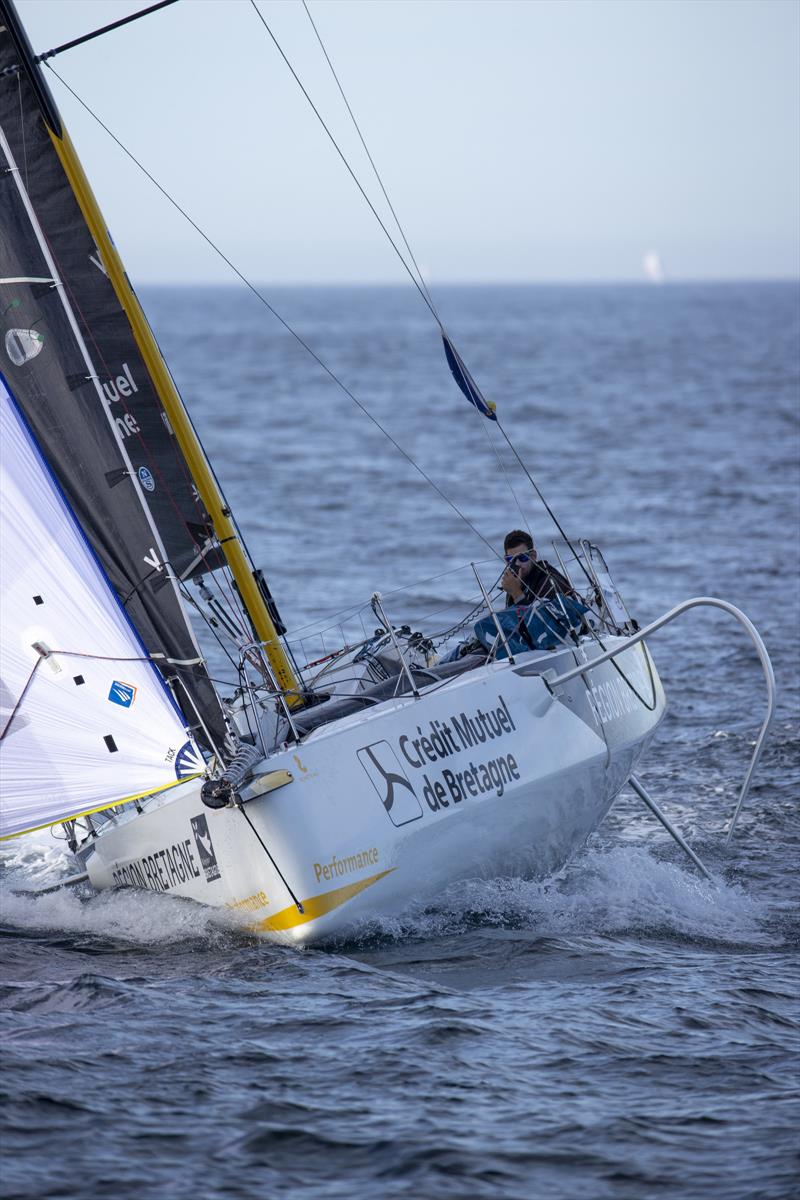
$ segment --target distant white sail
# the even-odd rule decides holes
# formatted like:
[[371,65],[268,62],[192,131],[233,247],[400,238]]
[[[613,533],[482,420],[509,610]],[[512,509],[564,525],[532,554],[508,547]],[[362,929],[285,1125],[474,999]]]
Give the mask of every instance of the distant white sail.
[[161,679],[129,623],[0,377],[0,475],[2,498],[0,521],[0,610],[3,616],[0,649],[0,838],[9,836],[167,787],[204,766]]
[[646,278],[653,283],[660,284],[664,282],[664,272],[659,253],[655,250],[646,252],[643,258],[643,268]]

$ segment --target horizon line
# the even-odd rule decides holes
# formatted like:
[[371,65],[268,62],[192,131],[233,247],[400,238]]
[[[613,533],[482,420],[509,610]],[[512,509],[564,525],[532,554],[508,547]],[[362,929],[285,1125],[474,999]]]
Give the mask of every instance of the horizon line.
[[[641,287],[653,290],[678,285],[796,284],[800,286],[800,272],[796,275],[759,275],[728,277],[671,277],[656,282],[645,278],[561,279],[506,280],[502,279],[478,280],[425,280],[427,286],[436,288],[527,287],[587,287],[626,286]],[[410,287],[408,281],[378,280],[324,280],[304,279],[298,280],[276,279],[256,281],[254,286],[261,288],[391,288],[402,291]],[[190,280],[155,278],[138,277],[137,286],[154,287],[248,287],[240,280],[226,280],[202,279]]]

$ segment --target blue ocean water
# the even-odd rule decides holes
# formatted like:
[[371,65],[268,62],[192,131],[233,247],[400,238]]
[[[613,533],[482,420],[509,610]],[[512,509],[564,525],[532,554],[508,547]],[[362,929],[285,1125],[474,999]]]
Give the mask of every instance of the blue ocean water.
[[[553,880],[475,879],[329,950],[296,951],[254,939],[227,917],[157,894],[50,895],[33,901],[16,893],[68,870],[60,845],[39,834],[2,848],[3,1033],[0,1196],[12,1198],[359,1197],[777,1198],[798,1196],[798,813],[800,433],[800,295],[795,284],[440,289],[435,293],[445,323],[566,529],[599,542],[631,609],[643,624],[690,595],[718,595],[742,607],[764,634],[779,681],[779,716],[731,850],[721,837],[764,710],[764,685],[750,644],[723,614],[693,613],[651,641],[671,710],[640,774],[715,873],[707,884],[627,792],[582,852]],[[364,601],[378,587],[397,622],[456,598],[461,576],[444,574],[489,554],[484,544],[250,294],[232,289],[154,289],[142,299],[246,537],[292,629]],[[544,547],[553,532],[507,449],[455,390],[432,323],[411,291],[384,289],[271,290],[270,300],[490,543],[527,518]]]

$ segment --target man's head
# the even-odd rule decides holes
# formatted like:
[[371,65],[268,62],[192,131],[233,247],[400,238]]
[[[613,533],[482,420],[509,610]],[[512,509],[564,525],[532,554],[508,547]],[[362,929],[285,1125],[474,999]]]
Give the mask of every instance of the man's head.
[[527,532],[519,530],[512,530],[505,536],[504,543],[504,554],[507,556],[512,555],[517,553],[528,554],[535,560],[536,554],[533,540],[531,535]]
[[537,557],[532,537],[529,533],[519,530],[511,530],[504,539],[504,558],[506,566],[501,579],[501,587],[513,601],[519,599],[524,591],[523,583]]

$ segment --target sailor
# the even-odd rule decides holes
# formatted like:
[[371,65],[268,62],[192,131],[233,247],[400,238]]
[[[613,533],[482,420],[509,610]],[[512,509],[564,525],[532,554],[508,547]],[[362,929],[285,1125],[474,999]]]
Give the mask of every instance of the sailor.
[[[552,598],[559,594],[568,597],[574,597],[574,590],[564,576],[549,563],[538,558],[531,535],[525,531],[513,530],[504,538],[504,555],[505,567],[499,585],[506,594],[506,607],[527,606],[539,600]],[[473,653],[485,653],[485,648],[477,637],[472,637],[463,641],[439,661],[447,663]],[[526,628],[522,614],[519,619],[522,641],[527,644]]]
[[500,581],[500,587],[506,594],[506,606],[529,605],[538,600],[554,597],[558,593],[568,596],[574,595],[572,587],[561,573],[545,560],[539,559],[531,535],[521,530],[511,530],[504,539],[504,559],[506,566]]

